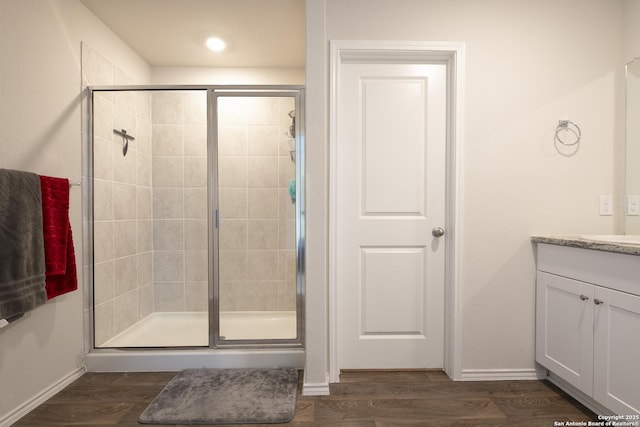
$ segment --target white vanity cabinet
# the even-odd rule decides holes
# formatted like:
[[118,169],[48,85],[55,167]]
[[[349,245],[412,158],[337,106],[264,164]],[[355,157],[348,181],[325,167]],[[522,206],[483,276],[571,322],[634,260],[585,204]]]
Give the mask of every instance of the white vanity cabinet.
[[[640,256],[556,245],[539,243],[536,292],[536,361],[549,370],[553,377],[561,378],[559,385],[578,398],[597,412],[602,407],[617,415],[640,414]],[[597,404],[590,406],[591,400]]]
[[600,305],[595,305],[594,320],[594,385],[593,398],[617,414],[640,413],[640,296],[603,288],[595,286],[594,302],[603,301]]

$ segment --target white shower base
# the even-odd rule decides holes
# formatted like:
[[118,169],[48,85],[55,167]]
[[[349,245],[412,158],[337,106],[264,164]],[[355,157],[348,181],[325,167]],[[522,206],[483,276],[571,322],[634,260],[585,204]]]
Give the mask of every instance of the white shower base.
[[[84,360],[86,370],[90,372],[127,372],[178,371],[183,369],[208,367],[213,368],[256,368],[289,367],[301,369],[305,366],[305,351],[303,346],[251,348],[208,348],[208,318],[206,313],[190,312],[177,313],[161,312],[152,314],[109,341],[106,345],[114,347],[93,349],[86,356]],[[294,338],[296,334],[296,312],[221,312],[222,330],[227,339],[253,339]],[[175,346],[181,349],[171,349]]]
[[[154,312],[106,342],[101,347],[121,348],[134,347],[207,347],[209,342],[208,313],[204,312]],[[220,313],[220,335],[227,340],[249,340],[296,339],[296,315],[294,311],[234,311]]]

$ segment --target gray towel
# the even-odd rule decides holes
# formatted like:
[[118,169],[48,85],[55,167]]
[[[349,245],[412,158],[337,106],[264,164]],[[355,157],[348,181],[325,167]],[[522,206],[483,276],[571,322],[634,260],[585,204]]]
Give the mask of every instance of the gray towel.
[[0,169],[0,319],[14,319],[46,302],[45,277],[45,267],[40,180],[39,176],[33,173]]

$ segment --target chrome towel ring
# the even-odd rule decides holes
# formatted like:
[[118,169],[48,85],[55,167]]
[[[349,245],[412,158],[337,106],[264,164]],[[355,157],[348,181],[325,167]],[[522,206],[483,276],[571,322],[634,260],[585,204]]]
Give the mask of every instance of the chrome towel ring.
[[[556,128],[555,135],[555,140],[562,144],[566,146],[571,146],[575,145],[579,143],[581,139],[581,130],[579,126],[573,122],[569,120],[560,120]],[[567,134],[573,134],[573,137],[569,136],[567,140]]]

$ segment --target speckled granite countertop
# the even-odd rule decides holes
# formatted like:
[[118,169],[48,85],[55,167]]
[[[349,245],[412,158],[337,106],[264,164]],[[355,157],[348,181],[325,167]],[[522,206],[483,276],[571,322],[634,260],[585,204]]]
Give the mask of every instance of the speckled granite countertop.
[[[534,242],[550,244],[573,247],[596,250],[634,255],[640,255],[640,236],[603,236],[595,235],[591,236],[587,235],[537,235],[530,238]],[[616,241],[616,237],[621,240]]]

